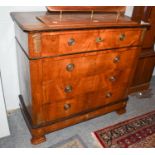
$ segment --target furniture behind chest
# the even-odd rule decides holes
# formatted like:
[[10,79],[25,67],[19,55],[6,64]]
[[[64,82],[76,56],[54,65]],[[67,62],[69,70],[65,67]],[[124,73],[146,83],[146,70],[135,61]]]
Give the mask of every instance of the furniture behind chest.
[[[45,134],[104,114],[115,110],[119,114],[124,113],[128,97],[128,90],[132,81],[141,49],[142,40],[147,26],[133,21],[128,17],[123,14],[125,7],[79,7],[75,8],[71,7],[49,7],[49,12],[34,12],[24,13],[26,12],[10,13],[15,23],[16,38],[18,61],[20,88],[20,105],[23,115],[32,135],[31,143],[36,144],[46,141]],[[72,12],[76,10],[78,12]]]
[[155,53],[154,49],[155,37],[155,7],[153,6],[135,6],[134,9],[132,17],[133,20],[139,22],[144,21],[150,23],[151,27],[146,32],[143,40],[143,44],[142,49],[138,62],[135,72],[133,80],[131,85],[130,92],[134,92],[147,90],[149,88],[150,82],[154,68],[155,64]]

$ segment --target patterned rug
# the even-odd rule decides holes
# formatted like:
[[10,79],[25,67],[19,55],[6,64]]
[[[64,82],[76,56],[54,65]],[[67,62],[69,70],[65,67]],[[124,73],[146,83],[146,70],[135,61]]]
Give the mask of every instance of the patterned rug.
[[65,140],[50,147],[51,148],[87,148],[87,147],[80,137],[79,135],[75,135],[75,136],[69,138]]
[[155,148],[155,111],[153,111],[148,113],[119,123],[111,126],[94,132],[93,135],[97,140],[101,146],[101,147],[110,148]]

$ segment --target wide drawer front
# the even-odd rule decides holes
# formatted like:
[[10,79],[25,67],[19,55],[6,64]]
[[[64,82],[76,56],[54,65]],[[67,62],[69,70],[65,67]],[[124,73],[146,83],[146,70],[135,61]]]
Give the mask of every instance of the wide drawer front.
[[83,77],[79,78],[67,79],[59,78],[54,80],[56,81],[44,82],[43,85],[43,96],[44,104],[52,103],[53,102],[71,98],[77,96],[84,94],[101,90],[105,90],[105,96],[108,95],[107,92],[108,91],[112,89],[115,89],[121,86],[122,87],[126,88],[128,84],[128,78],[125,78],[130,76],[131,70],[132,69],[128,68],[126,69],[108,70],[108,71],[101,73],[103,74],[99,74],[92,76]]
[[[129,67],[132,67],[134,62],[133,61],[136,57],[139,49],[136,47],[132,48],[124,48],[117,50],[109,50],[105,51],[95,52],[84,54],[79,54],[67,56],[63,56],[56,58],[47,58],[42,60],[43,64],[43,81],[46,82],[50,82],[60,77],[64,80],[68,79],[72,79],[84,77],[97,75],[112,69],[112,71],[125,69]],[[111,76],[113,76],[112,73]]]
[[[95,30],[76,31],[56,32],[47,32],[41,33],[41,50],[39,50],[40,56],[52,56],[66,54],[84,52],[95,50],[109,49],[114,48],[124,47],[135,46],[140,45],[140,38],[142,30],[140,29],[134,28],[136,29],[115,29]],[[35,54],[38,56],[38,53]],[[34,40],[34,44],[36,43]],[[35,44],[34,47],[36,46]],[[35,47],[34,50],[35,52]]]
[[[125,89],[120,87],[117,89],[110,90],[111,96],[106,96],[105,94],[110,92],[104,90],[96,91],[98,92],[89,93],[72,98],[63,100],[58,102],[53,102],[42,106],[44,115],[44,120],[47,121],[55,121],[64,118],[79,114],[85,112],[86,112],[99,107],[102,106],[106,105],[110,103],[124,99],[127,96],[123,95],[125,94]],[[118,90],[119,88],[119,92]]]

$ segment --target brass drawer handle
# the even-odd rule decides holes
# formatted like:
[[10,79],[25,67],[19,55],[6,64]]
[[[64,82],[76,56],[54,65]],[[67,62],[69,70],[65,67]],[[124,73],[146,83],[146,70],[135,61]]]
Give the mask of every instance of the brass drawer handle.
[[116,81],[116,77],[112,76],[108,79],[112,82],[115,82]]
[[110,92],[109,91],[106,95],[106,98],[111,98],[112,97],[112,93]]
[[72,91],[72,87],[73,86],[69,85],[65,87],[64,91],[67,93],[73,92]]
[[96,39],[96,43],[99,43],[104,41],[104,39],[100,37],[97,37]]
[[68,64],[66,67],[66,70],[70,72],[73,71],[73,70],[75,66],[75,65],[71,63],[72,64]]
[[119,39],[121,41],[125,40],[126,37],[125,34],[120,34]]
[[70,38],[68,41],[68,45],[71,46],[73,46],[75,43],[75,39],[74,38]]
[[114,63],[116,63],[120,62],[120,56],[116,56],[113,60]]
[[64,106],[64,110],[67,110],[71,108],[71,105],[68,103],[67,102]]

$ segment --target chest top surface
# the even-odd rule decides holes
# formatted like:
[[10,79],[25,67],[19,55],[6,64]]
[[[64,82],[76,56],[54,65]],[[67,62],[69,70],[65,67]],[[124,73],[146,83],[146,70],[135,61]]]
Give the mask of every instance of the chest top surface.
[[129,17],[115,13],[106,13],[96,12],[92,14],[93,13],[83,12],[64,12],[66,13],[58,12],[49,12],[43,11],[41,12],[13,12],[12,11],[11,16],[13,19],[19,26],[22,30],[27,32],[42,31],[47,31],[68,30],[86,29],[107,28],[129,28],[142,27],[145,25],[142,25],[136,22],[131,20]]

